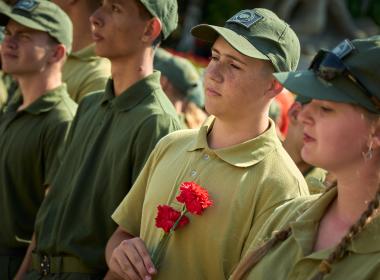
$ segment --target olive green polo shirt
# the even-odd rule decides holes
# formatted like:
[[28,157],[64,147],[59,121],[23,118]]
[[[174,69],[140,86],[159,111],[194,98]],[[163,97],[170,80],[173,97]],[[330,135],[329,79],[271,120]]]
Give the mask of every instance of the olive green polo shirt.
[[155,227],[155,220],[158,205],[167,204],[178,210],[182,210],[182,204],[175,200],[181,183],[185,181],[194,181],[207,190],[215,204],[206,210],[202,216],[190,216],[190,223],[173,234],[169,243],[159,272],[155,279],[220,279],[226,278],[240,259],[247,246],[247,241],[252,239],[275,208],[287,201],[300,196],[308,194],[307,186],[302,175],[282,146],[277,136],[274,124],[271,120],[269,129],[256,138],[237,145],[221,149],[211,149],[207,142],[207,134],[212,128],[214,118],[210,117],[199,130],[183,130],[173,133],[166,137],[158,144],[130,192],[116,210],[112,217],[120,226],[132,235],[142,237],[151,253],[155,249],[164,231]]
[[36,213],[44,197],[46,184],[53,173],[58,149],[63,145],[67,131],[75,113],[77,105],[68,95],[64,84],[54,90],[47,92],[22,111],[16,111],[22,101],[20,97],[9,105],[0,119],[0,211],[1,215],[0,222],[0,248],[9,250],[28,246],[21,240],[31,240]]
[[[259,234],[258,240],[253,243],[259,243],[262,241],[269,238],[274,230],[285,228],[289,223],[292,229],[292,233],[289,238],[276,246],[252,269],[248,275],[247,279],[258,280],[267,280],[269,274],[271,279],[309,280],[317,273],[319,264],[322,260],[327,258],[334,248],[326,249],[315,252],[312,251],[314,244],[320,221],[332,201],[336,198],[337,192],[336,187],[324,194],[318,199],[317,195],[312,196],[308,199],[303,198],[297,199],[277,209]],[[373,280],[380,279],[380,244],[379,240],[380,230],[380,218],[374,218],[352,242],[348,248],[348,256],[333,265],[330,273],[323,278],[329,280],[351,280],[364,279]],[[254,244],[252,248],[257,246]]]
[[160,72],[155,73],[139,81],[117,97],[114,96],[112,79],[108,82],[105,92],[95,93],[84,98],[80,105],[71,129],[65,151],[65,155],[59,170],[52,184],[51,189],[41,207],[36,220],[37,252],[52,255],[70,255],[78,258],[88,267],[103,272],[107,269],[104,254],[105,247],[109,238],[116,229],[117,225],[111,219],[111,214],[128,192],[158,140],[168,133],[181,128],[174,108],[162,90],[160,84]]
[[324,184],[325,178],[326,180],[327,171],[321,168],[315,167],[311,167],[304,175],[305,179],[309,187],[310,194],[316,194],[324,192],[326,190],[326,186]]
[[95,55],[93,43],[91,45],[69,55],[69,56],[63,67],[63,80],[68,86],[68,91],[73,100],[77,102],[81,101],[83,97],[89,93],[96,91],[100,91],[104,89],[111,74],[111,68],[109,60]]
[[0,71],[0,114],[1,116],[1,111],[2,109],[5,105],[7,100],[7,96],[8,96],[6,87],[3,80],[3,73],[4,72]]

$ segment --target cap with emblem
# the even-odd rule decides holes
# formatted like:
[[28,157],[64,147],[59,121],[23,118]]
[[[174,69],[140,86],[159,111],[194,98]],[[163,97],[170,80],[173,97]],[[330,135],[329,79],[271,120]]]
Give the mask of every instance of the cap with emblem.
[[167,77],[170,82],[183,94],[188,101],[195,103],[198,107],[203,108],[204,104],[204,98],[202,82],[201,78],[196,69],[191,62],[184,58],[173,55],[162,48],[158,48],[155,55],[154,62],[154,68],[160,71],[163,75]]
[[48,34],[66,47],[68,54],[71,50],[72,42],[72,24],[70,19],[67,14],[63,11],[55,4],[49,1],[41,0],[20,0],[10,9],[5,9],[0,11],[0,25],[5,26],[10,19],[24,26],[37,30],[47,32]]
[[373,113],[380,114],[380,42],[380,36],[375,36],[364,39],[350,41],[346,39],[331,51],[321,50],[317,53],[308,70],[302,71],[282,73],[276,73],[274,77],[289,90],[308,99],[319,99],[358,105]]
[[162,29],[163,39],[165,39],[177,28],[178,20],[178,7],[177,0],[139,0],[145,7],[151,15],[160,19],[162,25]]
[[266,9],[261,8],[257,8],[252,10],[242,10],[228,20],[223,27],[211,25],[203,24],[197,26],[192,29],[192,34],[199,39],[213,43],[221,35],[231,46],[244,55],[258,59],[269,60],[274,67],[276,72],[295,70],[298,64],[300,53],[300,44],[297,36],[287,23],[282,20],[274,13]]

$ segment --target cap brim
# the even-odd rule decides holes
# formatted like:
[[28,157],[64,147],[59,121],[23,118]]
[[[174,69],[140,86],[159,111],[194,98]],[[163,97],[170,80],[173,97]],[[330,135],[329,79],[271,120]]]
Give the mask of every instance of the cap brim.
[[247,39],[233,31],[227,28],[213,25],[202,24],[198,25],[191,30],[192,35],[197,38],[201,40],[213,43],[220,35],[235,49],[242,54],[250,57],[265,60],[270,60],[267,56],[263,54],[250,43]]
[[47,29],[38,24],[34,21],[23,16],[12,13],[9,11],[2,11],[0,14],[0,25],[5,26],[10,19],[22,25],[30,28],[35,30],[47,32],[49,31]]
[[353,93],[351,86],[347,87],[347,83],[343,83],[342,81],[337,81],[333,84],[320,78],[313,72],[309,70],[309,71],[286,72],[274,73],[275,78],[288,90],[296,94],[307,98],[325,100],[336,102],[355,104],[359,104],[364,107],[370,110],[374,109],[373,103],[372,105],[370,101],[363,101],[363,99],[358,97],[361,93],[356,90]]

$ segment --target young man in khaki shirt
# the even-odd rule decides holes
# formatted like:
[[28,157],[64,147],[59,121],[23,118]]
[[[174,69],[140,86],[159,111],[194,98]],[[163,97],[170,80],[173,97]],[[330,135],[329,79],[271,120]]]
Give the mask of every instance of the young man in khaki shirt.
[[[113,214],[113,219],[120,225],[107,244],[106,258],[112,272],[125,279],[151,279],[155,274],[154,279],[225,279],[238,262],[242,254],[272,211],[278,206],[291,199],[308,194],[307,186],[301,174],[283,148],[276,134],[274,124],[268,117],[270,101],[282,90],[282,86],[272,77],[273,72],[295,69],[298,62],[300,48],[298,38],[288,25],[271,12],[264,9],[242,10],[226,22],[225,27],[201,25],[194,28],[191,33],[200,39],[212,42],[212,58],[205,75],[206,110],[213,115],[200,130],[179,131],[166,137],[157,145],[131,191]],[[158,245],[164,232],[154,226],[158,205],[168,204],[179,212],[183,206],[176,201],[179,185],[185,181],[194,181],[208,191],[214,203],[202,216],[190,217],[190,223],[173,234],[167,244],[160,268],[154,267],[150,255]]]

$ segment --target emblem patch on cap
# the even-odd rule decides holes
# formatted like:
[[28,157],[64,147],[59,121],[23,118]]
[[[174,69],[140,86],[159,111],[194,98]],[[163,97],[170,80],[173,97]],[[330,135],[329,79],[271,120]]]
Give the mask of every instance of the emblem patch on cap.
[[228,20],[226,21],[229,23],[236,23],[242,25],[247,28],[249,28],[260,20],[264,17],[260,15],[254,11],[250,10],[243,10],[241,11],[232,17]]
[[13,9],[17,9],[25,11],[30,12],[35,9],[38,5],[38,2],[35,0],[20,0],[14,5]]
[[342,59],[352,51],[355,49],[355,48],[351,42],[347,39],[345,39],[335,47],[332,51],[333,53],[341,59]]

